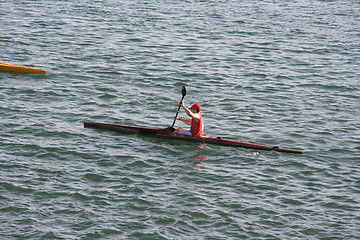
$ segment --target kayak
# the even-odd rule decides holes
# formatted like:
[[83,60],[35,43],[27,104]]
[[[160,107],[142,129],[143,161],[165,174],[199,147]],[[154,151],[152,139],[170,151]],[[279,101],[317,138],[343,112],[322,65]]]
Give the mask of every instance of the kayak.
[[46,71],[39,69],[22,66],[16,65],[0,62],[0,70],[3,71],[17,72],[24,73],[33,73],[46,74]]
[[208,136],[198,137],[182,135],[174,135],[172,127],[162,129],[150,128],[127,126],[112,124],[85,122],[84,125],[85,128],[92,128],[105,129],[118,132],[134,134],[147,135],[162,138],[172,139],[176,139],[214,144],[228,146],[247,148],[251,149],[272,151],[283,152],[289,153],[302,154],[302,151],[297,150],[287,149],[281,148],[277,146],[272,147],[268,146],[232,140],[224,139],[221,137],[210,137]]

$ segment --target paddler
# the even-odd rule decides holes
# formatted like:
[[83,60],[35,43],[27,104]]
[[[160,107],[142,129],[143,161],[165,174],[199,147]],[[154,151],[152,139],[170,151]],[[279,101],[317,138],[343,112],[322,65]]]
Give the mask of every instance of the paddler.
[[174,131],[174,134],[188,135],[191,136],[204,136],[204,126],[202,116],[200,113],[202,107],[198,104],[194,104],[190,109],[185,106],[183,101],[181,101],[180,104],[188,116],[192,118],[193,119],[186,119],[178,117],[176,119],[181,121],[185,123],[186,124],[191,125],[190,130],[182,128],[179,128]]

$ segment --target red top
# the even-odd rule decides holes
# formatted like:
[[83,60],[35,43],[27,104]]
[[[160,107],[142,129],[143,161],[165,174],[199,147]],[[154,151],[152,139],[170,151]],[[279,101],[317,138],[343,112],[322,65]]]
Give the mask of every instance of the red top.
[[193,117],[191,121],[191,126],[190,131],[193,137],[194,136],[204,136],[204,131],[203,120],[201,115],[200,113],[200,118],[198,122],[197,123]]

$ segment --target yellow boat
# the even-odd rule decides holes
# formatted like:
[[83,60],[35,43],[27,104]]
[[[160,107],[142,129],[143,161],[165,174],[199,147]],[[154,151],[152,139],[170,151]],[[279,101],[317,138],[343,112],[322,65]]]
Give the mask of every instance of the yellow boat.
[[16,65],[0,62],[0,71],[21,72],[19,73],[33,73],[46,74],[46,71],[39,69],[22,66]]

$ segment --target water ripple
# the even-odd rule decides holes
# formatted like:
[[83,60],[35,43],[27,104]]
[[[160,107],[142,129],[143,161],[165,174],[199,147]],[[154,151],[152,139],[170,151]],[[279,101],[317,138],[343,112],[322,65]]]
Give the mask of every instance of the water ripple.
[[[176,238],[189,239],[276,239],[355,239],[359,236],[359,127],[358,37],[359,7],[355,1],[261,1],[187,1],[177,2],[139,1],[24,1],[20,4],[11,0],[0,4],[1,44],[1,61],[45,69],[46,75],[0,72],[0,175],[0,238],[13,239],[100,239],[172,239]],[[206,134],[267,145],[275,145],[305,150],[302,156],[165,140],[83,128],[83,121],[92,121],[163,128],[171,124],[181,96],[180,90],[186,84],[188,91],[185,101],[187,106],[196,102],[202,105]]]

